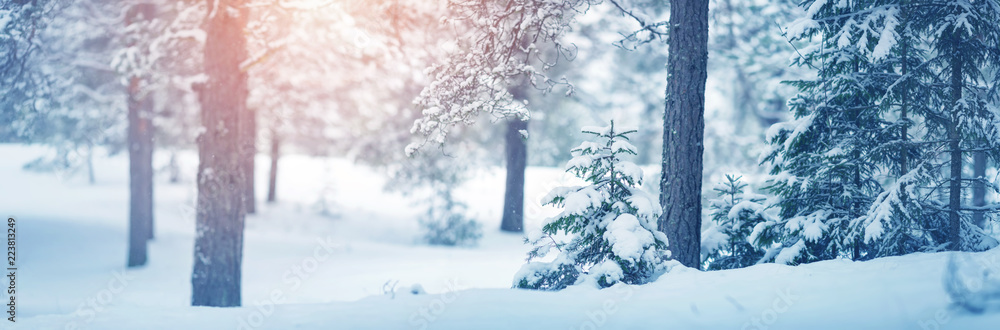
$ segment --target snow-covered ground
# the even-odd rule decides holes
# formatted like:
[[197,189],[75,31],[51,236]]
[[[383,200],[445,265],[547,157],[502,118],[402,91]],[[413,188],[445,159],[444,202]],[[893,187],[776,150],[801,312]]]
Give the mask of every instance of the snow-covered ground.
[[[124,155],[96,158],[96,185],[88,184],[83,175],[24,172],[21,165],[47,152],[45,148],[0,144],[0,212],[17,218],[19,263],[16,328],[21,329],[527,329],[645,329],[649,328],[806,329],[995,329],[1000,322],[1000,309],[993,305],[984,314],[971,314],[952,307],[941,283],[948,254],[918,254],[864,262],[830,261],[794,267],[766,264],[733,271],[703,272],[677,267],[652,284],[641,286],[620,285],[605,290],[577,287],[553,293],[509,289],[514,274],[523,263],[527,249],[520,236],[498,232],[503,190],[502,170],[487,171],[459,190],[475,216],[484,223],[485,234],[477,248],[432,247],[419,243],[417,197],[385,193],[379,172],[341,160],[289,155],[281,161],[277,205],[260,204],[260,213],[247,218],[242,308],[189,307],[196,188],[192,182],[196,161],[194,153],[181,153],[185,178],[180,184],[168,184],[165,173],[156,178],[156,239],[151,242],[149,264],[142,269],[125,270],[127,215],[127,160]],[[542,219],[557,212],[536,204],[549,189],[571,180],[556,168],[529,168],[527,175],[527,227],[537,227]],[[968,255],[998,268],[1000,249]],[[267,160],[260,157],[257,181],[259,197],[265,194]],[[416,283],[429,294],[411,294]],[[166,154],[157,154],[157,165],[166,164]],[[331,214],[323,215],[321,198]]]

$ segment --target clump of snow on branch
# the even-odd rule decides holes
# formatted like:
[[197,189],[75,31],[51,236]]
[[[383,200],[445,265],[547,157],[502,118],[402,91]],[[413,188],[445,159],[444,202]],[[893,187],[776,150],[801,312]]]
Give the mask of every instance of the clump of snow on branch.
[[[565,78],[554,79],[543,73],[560,61],[572,59],[575,55],[575,47],[561,43],[561,37],[567,33],[578,11],[590,6],[595,0],[548,1],[518,0],[500,2],[487,0],[450,0],[449,7],[454,16],[448,19],[459,30],[470,31],[459,38],[456,51],[443,62],[429,69],[431,81],[414,101],[423,110],[422,117],[415,122],[410,132],[421,135],[425,138],[406,147],[406,154],[411,155],[428,142],[443,144],[454,125],[471,125],[482,112],[498,118],[517,117],[527,121],[529,115],[525,102],[517,99],[507,90],[509,86],[527,84],[543,91],[551,91],[555,86],[565,85],[572,90]],[[556,50],[552,56],[539,48],[543,46]]]

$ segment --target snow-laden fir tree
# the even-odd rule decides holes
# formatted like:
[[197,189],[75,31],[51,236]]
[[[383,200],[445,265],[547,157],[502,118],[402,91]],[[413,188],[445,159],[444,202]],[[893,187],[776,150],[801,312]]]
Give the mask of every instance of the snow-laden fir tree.
[[741,177],[726,174],[726,180],[713,189],[719,193],[719,198],[709,202],[712,213],[713,224],[702,233],[702,240],[703,268],[707,270],[716,270],[740,268],[749,266],[758,263],[765,253],[763,249],[747,239],[756,225],[769,219],[764,204],[766,196],[743,192],[747,185],[741,182]]
[[49,96],[48,81],[42,68],[40,52],[44,48],[37,31],[45,31],[48,24],[53,18],[45,14],[52,10],[55,4],[51,1],[3,1],[0,5],[0,122],[7,123],[0,128],[0,141],[8,142],[22,140],[31,141],[36,118],[40,110],[36,101]]
[[893,108],[898,123],[891,128],[897,132],[898,139],[893,146],[871,151],[884,159],[891,160],[895,182],[888,182],[865,216],[851,222],[855,231],[862,234],[874,256],[897,255],[917,251],[938,249],[983,250],[996,245],[996,240],[989,237],[970,219],[979,213],[981,220],[985,212],[970,212],[961,200],[971,185],[974,204],[977,197],[982,201],[987,183],[980,172],[977,178],[963,178],[964,159],[970,152],[976,160],[974,166],[984,172],[986,158],[997,160],[997,114],[987,109],[987,103],[996,101],[997,77],[990,78],[989,71],[1000,67],[1000,1],[963,1],[887,1],[881,10],[891,14],[896,24],[894,43],[885,47],[895,69],[884,73],[894,81],[881,100]]
[[[998,126],[1000,115],[987,106],[1000,101],[1000,75],[995,74],[1000,70],[1000,0],[951,0],[912,6],[919,14],[913,25],[925,32],[925,37],[935,56],[929,60],[929,65],[935,74],[928,90],[922,91],[929,95],[929,104],[932,110],[929,116],[928,139],[939,152],[933,162],[945,170],[935,186],[947,187],[947,222],[947,248],[951,250],[983,250],[997,246],[997,240],[984,234],[971,219],[976,216],[981,219],[988,213],[994,217],[998,208],[970,204],[964,200],[968,189],[973,191],[973,200],[983,201],[986,186],[996,187],[984,178],[986,161],[1000,161],[1000,132]],[[973,179],[964,175],[966,158],[971,155],[975,159]]]
[[936,157],[936,151],[928,142],[928,132],[932,131],[936,116],[929,102],[931,86],[935,78],[928,64],[928,55],[919,30],[914,23],[919,16],[912,1],[888,1],[873,9],[885,20],[884,38],[879,39],[879,52],[870,60],[883,62],[881,76],[890,84],[874,102],[885,109],[884,116],[891,125],[886,127],[894,137],[889,144],[869,151],[883,166],[883,190],[868,208],[864,216],[853,219],[850,225],[852,232],[862,237],[870,257],[890,256],[937,249],[945,238],[942,231],[945,221],[941,202],[925,197],[939,172],[930,160]]
[[[767,139],[773,148],[762,156],[772,175],[770,190],[779,197],[780,219],[762,225],[750,235],[758,243],[777,246],[766,256],[778,262],[795,263],[840,257],[865,258],[941,249],[983,249],[997,244],[969,221],[968,207],[962,205],[962,194],[969,186],[963,178],[963,152],[981,153],[997,159],[996,114],[986,110],[986,103],[996,99],[996,80],[983,73],[985,69],[998,67],[998,1],[899,1],[805,1],[806,16],[791,25],[788,32],[793,38],[813,41],[795,62],[818,69],[818,79],[793,83],[801,93],[790,102],[797,120],[772,126]],[[947,190],[947,200],[933,196]]]
[[795,60],[795,64],[814,67],[819,71],[816,79],[790,82],[801,92],[788,102],[796,119],[775,125],[766,134],[771,149],[762,154],[762,163],[766,165],[770,174],[768,190],[779,197],[774,205],[780,208],[778,219],[762,223],[749,237],[763,245],[779,244],[766,257],[781,263],[800,263],[844,257],[860,260],[865,254],[861,235],[851,230],[849,223],[864,214],[882,189],[875,176],[880,173],[882,159],[871,151],[885,147],[895,139],[891,125],[882,117],[887,108],[878,102],[878,97],[884,94],[889,82],[881,73],[891,70],[885,67],[886,46],[895,38],[895,22],[891,10],[872,9],[873,3],[852,1],[805,1],[806,16],[792,23],[788,32],[793,39],[814,40],[808,48],[799,51],[803,55]]
[[[593,136],[595,140],[584,142],[572,151],[574,158],[567,163],[567,170],[588,183],[584,186],[554,188],[543,200],[546,204],[562,207],[562,212],[544,225],[540,234],[530,235],[527,241],[536,246],[529,254],[528,261],[515,276],[513,287],[546,290],[559,290],[579,282],[590,282],[604,288],[617,283],[638,284],[647,283],[665,270],[668,253],[666,236],[656,229],[656,222],[662,211],[655,197],[641,190],[642,169],[625,158],[636,155],[636,148],[629,143],[628,135],[637,131],[617,128],[612,121],[608,127],[584,127],[582,131]],[[551,262],[532,261],[548,254],[553,247],[559,252]],[[560,233],[569,236],[569,242],[559,242]]]
[[646,12],[641,11],[642,4],[617,0],[511,0],[507,1],[487,0],[447,0],[448,14],[441,19],[460,32],[448,48],[457,50],[450,53],[439,63],[429,68],[430,82],[413,102],[422,110],[422,117],[414,122],[411,132],[424,138],[405,147],[408,155],[414,153],[427,144],[441,144],[452,135],[452,129],[459,125],[470,125],[479,119],[481,114],[487,114],[494,119],[509,118],[529,119],[530,113],[523,101],[516,98],[509,87],[524,84],[543,92],[551,92],[558,86],[567,87],[567,96],[574,91],[566,77],[555,77],[550,70],[559,63],[572,60],[577,56],[578,46],[563,38],[575,28],[577,16],[604,2],[608,2],[621,14],[638,25],[638,29],[628,33],[621,33],[622,39],[617,44],[633,46],[659,40],[667,35],[667,23],[654,21]]

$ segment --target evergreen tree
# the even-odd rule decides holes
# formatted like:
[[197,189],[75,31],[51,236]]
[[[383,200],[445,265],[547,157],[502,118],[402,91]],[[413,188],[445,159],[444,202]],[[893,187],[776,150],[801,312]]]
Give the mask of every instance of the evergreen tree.
[[[772,147],[762,158],[772,174],[769,190],[779,196],[780,218],[763,224],[750,237],[764,246],[776,244],[765,259],[795,263],[843,257],[860,259],[938,249],[946,243],[953,249],[983,249],[997,244],[964,217],[962,168],[963,152],[973,150],[988,153],[995,159],[997,151],[996,115],[986,110],[986,103],[995,96],[995,82],[983,79],[982,68],[997,66],[997,2],[937,1],[806,1],[803,5],[808,15],[792,24],[788,32],[801,41],[816,37],[813,45],[801,51],[797,64],[817,67],[818,79],[791,83],[801,91],[790,103],[797,120],[772,126],[767,138]],[[947,184],[949,197],[946,204],[930,198]],[[946,165],[949,173],[940,173]]]
[[[929,64],[935,75],[929,91],[931,110],[928,123],[937,126],[928,129],[931,140],[947,142],[935,144],[946,154],[948,169],[946,176],[936,181],[940,183],[947,182],[948,191],[947,212],[947,234],[948,250],[983,250],[997,245],[997,241],[983,233],[971,220],[970,207],[962,205],[965,190],[971,190],[970,183],[977,182],[963,177],[965,155],[972,152],[983,161],[988,158],[996,162],[1000,157],[1000,132],[998,128],[998,114],[988,109],[988,103],[998,101],[998,88],[1000,84],[1000,77],[989,77],[983,72],[1000,69],[1000,1],[994,0],[973,1],[965,0],[933,1],[923,6],[913,6],[920,11],[915,25],[925,31],[934,55]],[[974,178],[980,183],[986,178]],[[938,158],[940,165],[946,160]]]
[[884,72],[879,73],[890,83],[876,102],[886,108],[884,116],[892,124],[886,128],[894,132],[894,137],[887,145],[870,151],[879,162],[885,167],[882,172],[892,179],[882,185],[884,189],[875,199],[864,216],[853,219],[850,225],[855,235],[862,236],[872,257],[907,254],[918,251],[935,249],[943,239],[941,228],[944,222],[940,210],[942,205],[935,200],[924,198],[936,175],[935,166],[927,160],[934,155],[927,146],[927,136],[922,129],[935,116],[929,116],[928,93],[917,92],[929,90],[928,79],[932,74],[927,64],[925,47],[920,44],[920,32],[914,28],[914,19],[917,15],[908,1],[888,1],[879,9],[886,13],[886,42],[880,42],[883,53],[877,59],[883,63]]
[[[873,150],[890,163],[896,178],[876,200],[865,217],[856,219],[852,224],[857,232],[862,233],[876,256],[905,254],[916,251],[937,249],[982,250],[996,245],[996,240],[985,235],[970,217],[969,208],[963,205],[962,199],[972,182],[973,194],[981,199],[986,191],[976,191],[975,187],[985,188],[983,177],[969,181],[963,178],[965,153],[972,152],[983,163],[987,155],[996,160],[997,146],[996,115],[986,109],[988,103],[996,100],[996,80],[990,81],[982,72],[998,67],[998,7],[996,1],[975,2],[955,1],[888,1],[887,5],[897,17],[896,42],[891,49],[895,70],[885,73],[894,80],[882,101],[894,107],[898,120],[893,129],[898,131],[897,147]],[[964,38],[953,30],[957,27],[976,38]],[[947,200],[932,197],[937,192],[947,192]]]
[[[542,234],[529,237],[528,242],[535,245],[528,258],[528,263],[515,275],[514,286],[518,288],[549,290],[558,290],[582,281],[594,281],[599,287],[607,287],[619,282],[630,284],[647,283],[665,269],[665,257],[669,255],[666,236],[655,228],[661,211],[654,197],[641,190],[642,170],[624,157],[636,154],[636,148],[629,143],[628,135],[637,131],[616,128],[613,121],[609,127],[583,127],[583,132],[594,136],[596,141],[586,141],[572,151],[574,158],[567,163],[568,171],[587,182],[585,186],[555,188],[544,199],[547,204],[563,207],[563,211],[543,227]],[[546,255],[554,247],[560,252],[552,262],[531,262]],[[568,242],[558,242],[555,236],[561,233],[572,236]]]
[[747,239],[756,225],[765,221],[770,218],[763,212],[767,210],[763,204],[765,197],[761,195],[744,193],[743,190],[747,185],[741,182],[741,177],[726,175],[727,181],[714,188],[719,194],[719,198],[711,201],[712,217],[714,224],[703,232],[702,237],[703,268],[707,270],[716,270],[740,268],[756,264],[764,255],[764,250],[758,247]]
[[781,243],[767,257],[783,263],[798,263],[844,257],[856,260],[869,257],[862,234],[852,229],[851,222],[867,214],[871,205],[883,190],[878,178],[887,160],[883,151],[898,138],[892,124],[884,118],[889,104],[880,99],[893,81],[885,72],[891,72],[893,61],[887,59],[897,37],[898,10],[896,6],[867,1],[844,1],[833,3],[822,1],[807,1],[802,4],[808,14],[792,24],[788,32],[793,40],[819,39],[802,51],[794,64],[813,67],[819,72],[816,79],[790,82],[801,92],[788,102],[796,119],[786,123],[777,124],[768,130],[767,139],[772,148],[761,156],[770,173],[768,190],[778,196],[779,218],[765,223],[750,237],[763,245]]
[[48,96],[47,80],[39,65],[40,53],[43,48],[38,31],[44,31],[52,18],[46,13],[53,10],[53,1],[39,0],[32,1],[5,1],[0,4],[0,122],[8,123],[0,128],[0,141],[6,142],[31,139],[34,118],[38,112],[36,100]]

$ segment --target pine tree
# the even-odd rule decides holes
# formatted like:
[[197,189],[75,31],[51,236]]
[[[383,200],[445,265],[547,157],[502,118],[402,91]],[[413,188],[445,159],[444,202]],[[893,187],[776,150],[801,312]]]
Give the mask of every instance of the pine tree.
[[[872,257],[899,255],[920,251],[935,249],[944,238],[939,234],[943,221],[940,202],[925,197],[936,175],[934,165],[926,160],[933,154],[927,147],[926,134],[921,133],[929,120],[928,93],[919,93],[930,88],[926,83],[933,73],[929,70],[924,49],[920,43],[920,32],[914,28],[914,8],[909,1],[888,1],[880,8],[891,24],[886,24],[882,34],[886,36],[886,42],[880,42],[883,53],[876,60],[881,61],[884,72],[879,73],[890,83],[876,102],[887,109],[883,115],[891,125],[886,128],[894,132],[894,137],[887,145],[870,151],[875,159],[885,167],[882,172],[893,179],[883,184],[883,190],[875,199],[864,216],[853,219],[850,225],[855,235],[862,236]],[[890,120],[895,115],[895,122]]]
[[243,191],[245,177],[241,167],[240,117],[245,115],[247,89],[246,72],[240,70],[240,66],[247,58],[246,40],[245,33],[248,9],[244,0],[219,0],[206,21],[205,30],[204,64],[207,81],[199,90],[199,96],[202,107],[202,122],[204,130],[199,139],[198,189],[194,262],[191,280],[193,306],[231,307],[241,305],[241,284],[245,211]]
[[1000,70],[1000,1],[994,0],[972,1],[962,0],[931,2],[922,6],[913,6],[920,11],[915,25],[924,31],[929,43],[936,56],[930,60],[929,64],[935,75],[929,90],[931,110],[928,123],[935,126],[928,130],[935,141],[947,141],[935,144],[947,155],[948,170],[945,177],[940,179],[939,183],[947,182],[948,191],[947,212],[947,234],[948,250],[983,250],[998,245],[996,240],[984,234],[971,220],[970,208],[963,205],[964,190],[970,190],[970,183],[983,183],[984,178],[963,179],[964,161],[967,153],[972,153],[983,161],[988,158],[996,162],[1000,157],[1000,133],[997,126],[998,114],[988,109],[988,104],[999,100],[1000,77],[987,77],[986,70]]
[[[642,170],[624,157],[636,155],[635,147],[630,144],[628,135],[637,131],[617,128],[612,121],[609,127],[584,127],[582,131],[593,136],[597,140],[584,142],[572,151],[574,158],[567,163],[568,171],[587,182],[585,186],[555,188],[544,198],[546,204],[563,207],[563,211],[544,225],[541,235],[531,235],[527,241],[536,247],[529,253],[528,262],[515,276],[514,287],[521,288],[547,290],[559,290],[579,282],[592,281],[601,287],[607,287],[619,282],[630,284],[646,284],[666,268],[665,257],[669,255],[666,236],[656,229],[656,222],[661,212],[656,199],[639,188],[642,183]],[[553,262],[532,262],[532,260],[547,255],[552,247],[560,251]],[[558,242],[555,236],[561,233],[572,236],[568,242]]]
[[892,125],[883,118],[887,107],[878,101],[891,82],[884,74],[890,62],[883,61],[895,40],[896,10],[891,6],[878,6],[872,1],[844,1],[833,3],[822,1],[807,1],[802,4],[808,15],[793,23],[789,32],[793,39],[808,40],[816,36],[820,42],[802,51],[795,64],[810,66],[818,65],[818,78],[811,80],[790,82],[801,92],[789,102],[796,119],[790,122],[777,124],[768,130],[767,139],[772,148],[761,156],[770,173],[768,190],[780,198],[774,206],[780,207],[778,219],[764,223],[752,238],[762,245],[781,243],[767,257],[783,263],[799,263],[844,257],[857,260],[867,256],[862,235],[850,227],[851,221],[866,214],[871,204],[882,191],[881,184],[875,179],[882,169],[883,157],[875,151],[886,148],[895,138]]
[[726,174],[727,181],[714,188],[719,194],[719,198],[711,201],[712,217],[714,224],[702,233],[703,268],[707,270],[716,270],[740,268],[756,264],[764,255],[764,250],[747,239],[757,224],[765,221],[770,218],[764,213],[766,209],[763,204],[765,197],[761,195],[749,194],[742,192],[747,185],[741,182],[741,178]]
[[[766,256],[780,262],[804,262],[841,257],[860,259],[940,249],[978,250],[997,245],[968,220],[963,207],[963,151],[983,152],[996,160],[997,146],[996,115],[986,109],[986,104],[995,99],[996,81],[983,78],[982,69],[998,67],[997,1],[967,2],[900,1],[809,1],[803,4],[808,14],[790,27],[792,36],[803,40],[818,35],[819,41],[803,51],[798,64],[818,65],[819,76],[817,80],[794,82],[801,94],[791,101],[797,120],[773,126],[767,137],[773,148],[762,157],[772,173],[770,190],[780,197],[781,218],[754,231],[751,238],[764,245],[781,243]],[[940,202],[931,197],[946,188],[949,200]]]
[[37,31],[45,31],[52,17],[45,14],[54,8],[53,1],[41,0],[31,1],[5,1],[0,4],[0,122],[8,123],[0,128],[0,141],[16,141],[31,137],[34,121],[32,117],[37,115],[37,100],[48,97],[47,78],[40,68],[40,53],[44,46]]

